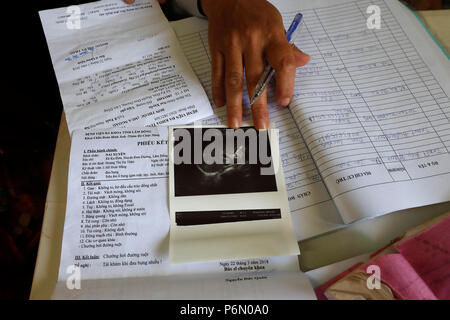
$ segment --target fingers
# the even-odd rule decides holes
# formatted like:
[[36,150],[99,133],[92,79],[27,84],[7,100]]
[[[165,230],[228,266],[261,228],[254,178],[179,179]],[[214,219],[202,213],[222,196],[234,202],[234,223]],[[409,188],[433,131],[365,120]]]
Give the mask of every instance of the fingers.
[[226,98],[228,126],[232,128],[239,128],[242,121],[242,98],[243,78],[243,74],[242,53],[239,47],[234,46],[230,46],[225,56],[225,92]]
[[225,71],[224,58],[221,52],[217,51],[211,53],[212,81],[212,93],[214,104],[218,107],[224,106],[226,102],[225,97],[225,87],[224,83],[225,75]]
[[[262,49],[258,47],[252,47],[247,49],[244,55],[245,72],[246,76],[246,80],[249,96],[250,99],[255,92],[256,86],[261,76],[264,71],[264,59],[262,55]],[[251,107],[252,109],[253,122],[257,130],[258,129],[267,129],[269,126],[269,116],[267,106],[267,95],[265,89],[264,92],[255,102]]]
[[276,94],[278,105],[287,106],[290,102],[294,88],[296,65],[296,59],[291,46],[285,38],[283,39],[284,35],[276,40],[270,42],[265,51],[267,59],[271,66],[275,69],[276,75]]

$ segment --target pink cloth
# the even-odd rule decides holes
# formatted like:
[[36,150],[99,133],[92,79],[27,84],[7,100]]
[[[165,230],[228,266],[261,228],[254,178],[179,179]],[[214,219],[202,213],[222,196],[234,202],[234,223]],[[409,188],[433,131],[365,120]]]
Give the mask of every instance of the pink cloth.
[[396,298],[404,300],[436,300],[437,298],[402,255],[400,254],[386,254],[379,257],[368,264],[364,268],[365,271],[369,265],[377,265],[380,269],[381,281],[388,285],[391,289],[396,297]]
[[415,271],[423,280],[438,299],[445,300],[450,300],[450,216],[430,228],[400,243],[396,246],[401,255],[404,257]]
[[[388,285],[398,299],[411,300],[434,300],[438,299],[445,300],[450,300],[450,216],[437,224],[414,236],[404,241],[397,244],[396,247],[399,253],[383,255],[365,265],[362,269],[367,271],[367,267],[371,265],[377,265],[380,269],[380,273],[381,281]],[[343,273],[332,279],[315,290],[317,297],[321,300],[326,299],[324,293],[328,287],[340,279],[353,270],[361,265],[357,264]]]

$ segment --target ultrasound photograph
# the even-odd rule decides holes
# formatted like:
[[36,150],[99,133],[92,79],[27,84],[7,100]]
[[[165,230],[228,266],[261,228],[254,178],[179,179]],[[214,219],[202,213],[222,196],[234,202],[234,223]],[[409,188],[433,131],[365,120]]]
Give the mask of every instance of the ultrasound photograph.
[[[244,127],[239,129],[219,128],[213,128],[215,135],[211,135],[211,128],[174,128],[174,159],[183,159],[183,161],[174,161],[174,188],[176,197],[262,192],[270,192],[277,191],[276,178],[273,173],[270,143],[267,130],[260,132],[253,127]],[[204,152],[221,161],[209,162],[204,159]],[[234,147],[226,149],[227,137]],[[262,174],[262,168],[272,173],[273,174]],[[245,138],[240,140],[236,137],[243,134]],[[183,134],[175,132],[178,130],[184,130]],[[264,156],[260,157],[260,149],[266,149],[261,152]],[[198,158],[194,159],[195,150]],[[220,147],[211,148],[213,144]],[[221,143],[215,140],[218,139],[222,139]],[[201,149],[202,154],[198,156]]]

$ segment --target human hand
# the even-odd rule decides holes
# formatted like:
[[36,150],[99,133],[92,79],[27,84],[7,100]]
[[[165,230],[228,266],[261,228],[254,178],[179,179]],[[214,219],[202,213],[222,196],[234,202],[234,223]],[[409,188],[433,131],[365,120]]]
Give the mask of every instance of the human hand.
[[[287,42],[282,17],[276,8],[265,0],[201,0],[202,7],[209,20],[209,45],[212,62],[212,85],[213,99],[216,106],[227,106],[227,123],[230,128],[239,128],[242,122],[242,105],[243,71],[245,67],[246,82],[250,97],[255,91],[257,83],[264,70],[264,62],[265,58],[276,71],[276,94],[278,104],[285,106],[289,104],[293,93],[296,68],[307,64],[311,57]],[[269,118],[267,106],[267,95],[265,91],[251,107],[254,125],[258,129],[266,129],[269,125]]]

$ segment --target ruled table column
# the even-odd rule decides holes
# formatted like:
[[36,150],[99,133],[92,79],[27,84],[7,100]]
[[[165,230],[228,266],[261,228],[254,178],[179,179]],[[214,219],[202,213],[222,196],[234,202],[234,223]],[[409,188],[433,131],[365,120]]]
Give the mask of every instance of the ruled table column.
[[[389,105],[389,109],[382,108],[378,105],[372,106],[380,120],[384,129],[389,132],[388,136],[396,152],[396,158],[402,161],[410,177],[419,178],[448,171],[448,167],[444,163],[450,163],[449,145],[450,135],[450,124],[448,116],[445,112],[445,107],[449,105],[449,99],[438,83],[404,31],[402,27],[393,16],[385,1],[378,0],[374,2],[381,8],[382,23],[381,28],[373,33],[379,43],[393,43],[389,46],[385,46],[385,51],[394,70],[398,75],[395,79],[390,80],[391,87],[384,89],[391,91],[396,87],[395,95],[400,102]],[[363,13],[365,8],[372,1],[359,1],[358,6]],[[384,159],[388,158],[385,154]]]
[[331,85],[318,84],[317,94],[326,96],[316,106],[315,112],[303,116],[304,131],[311,131],[312,136],[308,136],[307,143],[328,186],[332,195],[351,189],[357,184],[368,185],[395,181],[383,162],[380,151],[392,151],[388,144],[376,144],[371,138],[370,132],[381,132],[380,128],[360,94],[358,87],[348,70],[343,58],[365,49],[368,44],[365,40],[365,19],[352,2],[340,6],[312,10],[312,19],[307,21],[306,26],[311,35],[323,63],[326,67],[329,77],[326,81],[332,81]]
[[[384,120],[395,121],[396,117],[402,116],[402,114],[393,113],[389,110],[395,107],[396,101],[391,94],[395,95],[397,90],[395,86],[402,78],[395,69],[384,47],[390,45],[386,41],[379,43],[376,33],[381,31],[376,29],[370,30],[365,26],[366,16],[353,4],[349,4],[349,7],[344,7],[345,15],[350,15],[351,19],[340,16],[333,20],[333,12],[327,9],[323,10],[317,10],[319,20],[324,30],[328,35],[331,42],[340,59],[333,65],[336,79],[348,83],[343,88],[354,110],[357,114],[370,142],[377,152],[377,158],[362,152],[357,162],[359,165],[383,164],[393,181],[412,180],[392,145],[389,133],[382,126]],[[379,104],[384,111],[373,110],[374,104]],[[358,136],[351,139],[357,141],[362,138]]]

